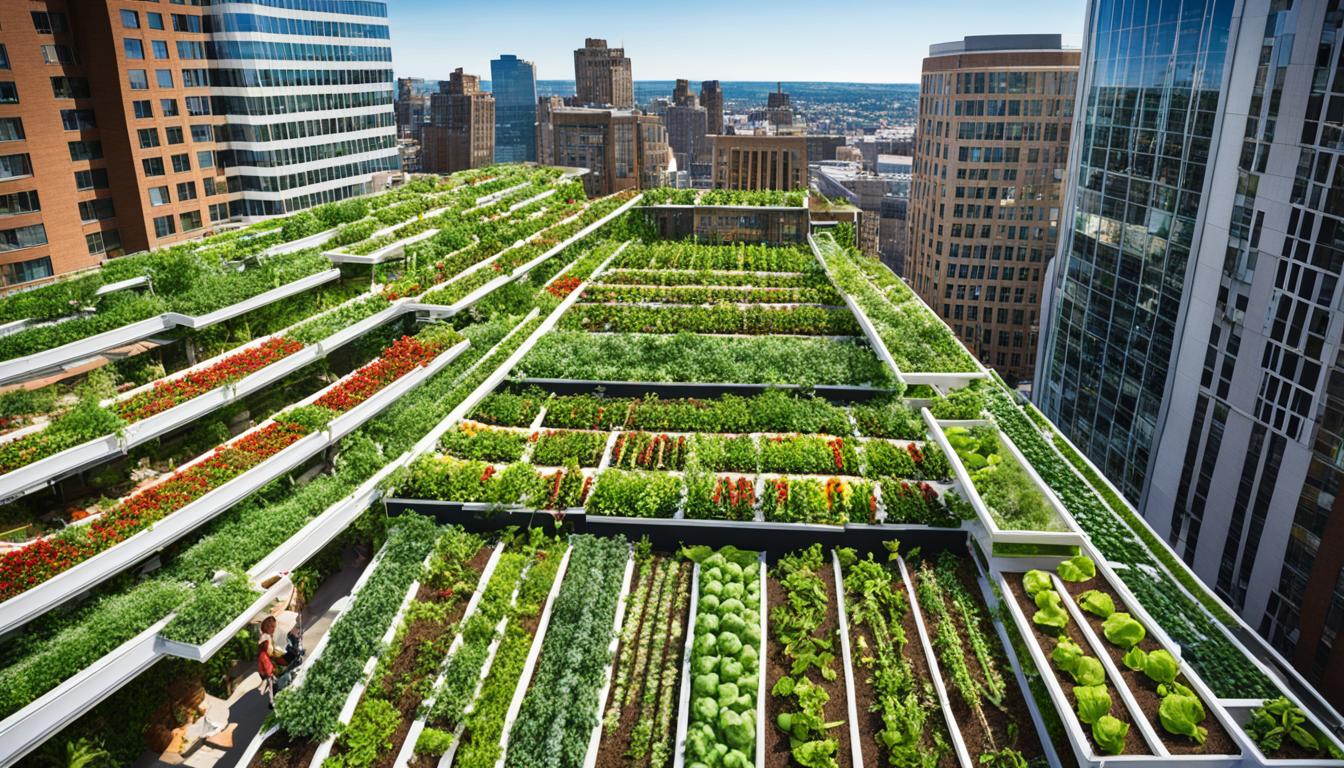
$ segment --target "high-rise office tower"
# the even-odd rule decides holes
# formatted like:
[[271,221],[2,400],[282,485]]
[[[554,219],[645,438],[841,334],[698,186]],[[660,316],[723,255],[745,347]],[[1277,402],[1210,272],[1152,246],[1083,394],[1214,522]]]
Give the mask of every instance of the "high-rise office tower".
[[398,168],[390,47],[385,1],[369,0],[316,14],[277,5],[152,4],[130,0],[42,0],[0,6],[0,39],[5,67],[0,73],[0,207],[7,215],[0,227],[0,278],[8,286],[99,264],[105,259],[190,238],[233,220],[278,214],[371,191],[377,174]]
[[782,90],[782,83],[777,83],[776,91],[767,94],[767,104],[766,113],[769,124],[777,126],[792,126],[794,121],[794,113],[790,101],[790,95]]
[[711,135],[721,134],[723,130],[723,112],[724,106],[723,93],[718,80],[701,81],[699,101],[706,110],[707,114],[707,132]]
[[608,48],[606,40],[587,38],[583,48],[574,50],[576,93],[576,102],[582,106],[609,107],[628,109],[635,107],[631,62],[625,55],[623,48]]
[[451,73],[449,80],[440,82],[440,92],[431,97],[431,123],[423,131],[422,165],[428,172],[449,173],[489,165],[494,159],[495,123],[495,102],[491,94],[481,90],[478,76],[467,74],[459,67]]
[[923,62],[908,222],[911,231],[903,275],[978,357],[1010,381],[1032,378],[1036,353],[1040,299],[1045,268],[1055,253],[1080,51],[1062,49],[1060,35],[997,35],[972,37],[933,46]]
[[1090,1],[1060,253],[1051,269],[1035,396],[1045,411],[1131,499],[1184,559],[1336,705],[1344,702],[1344,645],[1336,640],[1344,622],[1344,459],[1344,366],[1340,354],[1344,260],[1344,176],[1340,138],[1344,125],[1344,13],[1332,0],[1203,0],[1141,6],[1121,0]]
[[398,137],[420,140],[420,132],[430,115],[430,98],[431,92],[423,78],[397,77],[394,105]]
[[496,162],[524,162],[536,160],[535,126],[537,101],[535,63],[506,54],[491,61],[491,82],[495,113],[494,157]]
[[689,80],[685,79],[676,79],[672,96],[672,104],[678,105],[685,104],[698,104],[696,97],[691,91],[689,87]]

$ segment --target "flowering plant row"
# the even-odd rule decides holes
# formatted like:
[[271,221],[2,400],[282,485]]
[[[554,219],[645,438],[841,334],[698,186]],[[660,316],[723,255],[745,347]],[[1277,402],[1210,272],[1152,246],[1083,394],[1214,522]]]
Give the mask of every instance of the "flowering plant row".
[[303,343],[284,337],[274,337],[257,346],[232,355],[206,368],[190,372],[180,377],[155,383],[153,387],[112,405],[112,410],[127,423],[133,423],[155,415],[219,387],[238,381],[246,376],[295,353],[304,347]]
[[348,411],[416,368],[427,365],[444,350],[444,344],[437,341],[425,341],[404,335],[384,350],[378,359],[366,365],[347,377],[317,400],[314,405],[338,412]]
[[831,285],[824,271],[814,264],[807,272],[740,272],[707,270],[641,269],[614,269],[605,272],[594,281],[606,285],[667,286],[717,286],[728,287],[739,286],[755,288],[827,288]]
[[611,266],[616,269],[697,270],[720,270],[762,272],[809,272],[817,269],[817,261],[809,251],[793,247],[774,247],[756,244],[704,245],[689,241],[635,243],[626,248]]

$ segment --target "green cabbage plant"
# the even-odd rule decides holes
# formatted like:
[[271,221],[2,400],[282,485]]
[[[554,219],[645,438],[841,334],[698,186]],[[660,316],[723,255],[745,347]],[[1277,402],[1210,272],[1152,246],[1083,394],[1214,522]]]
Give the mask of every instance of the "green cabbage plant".
[[1078,598],[1079,605],[1087,612],[1105,620],[1116,611],[1114,602],[1109,594],[1093,589],[1082,593]]
[[1023,585],[1024,589],[1028,595],[1034,598],[1041,591],[1053,589],[1051,577],[1047,572],[1039,570],[1028,570],[1023,577]]
[[1143,640],[1147,633],[1144,627],[1127,612],[1115,612],[1106,618],[1103,624],[1103,631],[1108,641],[1123,648],[1128,649],[1133,647]]
[[1034,599],[1038,609],[1033,616],[1033,622],[1039,626],[1061,629],[1068,625],[1068,615],[1062,604],[1062,600],[1057,592],[1052,590],[1039,592]]
[[1092,726],[1092,734],[1094,740],[1103,753],[1113,755],[1121,754],[1124,749],[1125,738],[1130,726],[1111,715],[1107,714],[1100,717]]
[[1056,570],[1057,574],[1067,582],[1084,582],[1096,577],[1096,567],[1094,561],[1086,555],[1077,555],[1060,563]]
[[1076,707],[1079,718],[1082,722],[1090,725],[1096,723],[1101,717],[1109,714],[1112,702],[1105,684],[1087,686],[1078,686],[1074,688],[1074,694],[1076,701]]
[[1207,716],[1199,698],[1185,688],[1185,692],[1170,692],[1162,698],[1159,708],[1159,719],[1164,728],[1171,733],[1190,737],[1198,744],[1203,744],[1207,735],[1207,729],[1199,725]]

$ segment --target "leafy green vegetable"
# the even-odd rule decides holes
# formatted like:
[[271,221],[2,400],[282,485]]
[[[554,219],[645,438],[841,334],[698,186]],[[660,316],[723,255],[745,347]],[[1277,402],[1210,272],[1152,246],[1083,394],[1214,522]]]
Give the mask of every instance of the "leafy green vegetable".
[[1107,640],[1123,648],[1132,648],[1144,639],[1147,630],[1127,612],[1114,612],[1103,621],[1103,631]]
[[1029,596],[1035,598],[1038,593],[1044,590],[1053,590],[1053,584],[1049,573],[1041,570],[1028,570],[1023,577],[1023,585],[1024,589]]
[[1069,617],[1063,606],[1062,599],[1055,590],[1039,592],[1036,596],[1035,601],[1038,609],[1033,616],[1033,622],[1038,625],[1057,629],[1061,629],[1068,625]]
[[1107,688],[1104,684],[1085,686],[1075,686],[1074,693],[1079,719],[1085,724],[1094,724],[1104,715],[1109,714],[1112,703]]
[[1087,612],[1104,619],[1110,617],[1115,611],[1114,601],[1109,594],[1094,589],[1082,593],[1078,598],[1079,605]]
[[1116,755],[1123,754],[1125,739],[1130,726],[1111,715],[1107,714],[1100,717],[1092,726],[1092,735],[1098,746],[1104,754]]
[[1143,663],[1143,670],[1146,675],[1160,686],[1167,686],[1174,683],[1179,673],[1179,666],[1173,655],[1164,649],[1159,649],[1145,655]]
[[1096,567],[1094,561],[1086,555],[1078,555],[1061,562],[1057,569],[1057,573],[1061,579],[1070,582],[1083,582],[1096,577]]
[[1171,733],[1190,737],[1198,744],[1203,744],[1207,735],[1207,729],[1198,724],[1206,718],[1206,712],[1198,697],[1192,693],[1172,692],[1162,698],[1159,708],[1159,719],[1164,728]]

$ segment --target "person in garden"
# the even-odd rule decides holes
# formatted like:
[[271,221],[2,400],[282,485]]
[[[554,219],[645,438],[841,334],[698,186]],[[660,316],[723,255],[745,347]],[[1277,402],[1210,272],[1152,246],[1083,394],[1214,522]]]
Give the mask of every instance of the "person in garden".
[[274,695],[276,691],[276,674],[277,666],[286,666],[287,662],[283,654],[277,653],[274,648],[273,637],[277,622],[275,616],[268,616],[261,622],[260,629],[261,634],[258,643],[258,672],[261,678],[261,689],[268,701],[268,707],[274,709]]

